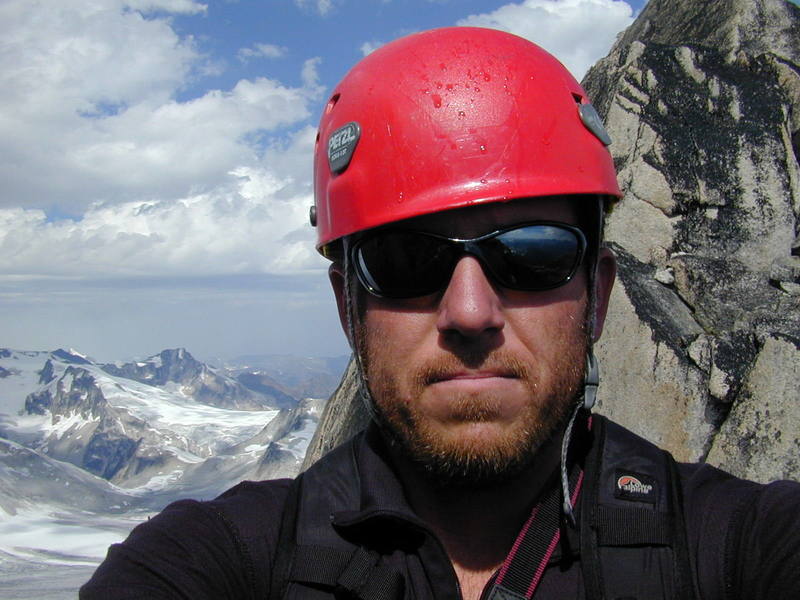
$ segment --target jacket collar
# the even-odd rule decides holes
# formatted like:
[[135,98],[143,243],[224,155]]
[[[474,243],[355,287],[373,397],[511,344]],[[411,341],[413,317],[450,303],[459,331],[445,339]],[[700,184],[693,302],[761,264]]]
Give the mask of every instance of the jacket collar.
[[358,499],[345,509],[334,513],[332,521],[335,528],[353,531],[368,527],[391,528],[409,528],[420,533],[427,532],[427,528],[414,512],[408,502],[402,484],[394,467],[385,441],[376,425],[372,423],[352,441],[352,458],[359,477],[358,488]]

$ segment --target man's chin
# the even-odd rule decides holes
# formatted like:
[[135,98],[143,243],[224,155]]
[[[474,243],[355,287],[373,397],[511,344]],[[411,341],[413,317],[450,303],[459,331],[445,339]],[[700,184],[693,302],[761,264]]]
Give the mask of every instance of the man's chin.
[[416,469],[434,488],[446,488],[477,489],[496,486],[517,478],[531,463],[535,453],[517,455],[510,457],[492,455],[485,452],[468,453],[470,452],[452,452],[448,455],[436,454],[411,457]]
[[438,488],[453,488],[476,489],[499,485],[519,477],[533,462],[540,448],[554,433],[554,425],[534,430],[504,431],[493,423],[481,423],[461,424],[443,431],[437,428],[418,427],[412,431],[407,430],[399,431],[387,423],[393,444],[400,455],[432,486]]

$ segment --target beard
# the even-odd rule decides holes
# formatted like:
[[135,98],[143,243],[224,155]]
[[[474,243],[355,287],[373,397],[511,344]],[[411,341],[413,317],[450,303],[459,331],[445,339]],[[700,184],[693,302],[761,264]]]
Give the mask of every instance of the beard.
[[[419,366],[399,368],[397,356],[391,353],[380,331],[358,332],[365,352],[363,363],[377,421],[389,443],[435,486],[478,488],[494,485],[512,479],[531,465],[539,449],[561,431],[582,388],[588,340],[584,318],[582,326],[573,321],[549,347],[547,357],[541,357],[536,368],[503,348],[453,347]],[[507,427],[492,427],[501,415],[506,398],[501,390],[487,390],[452,393],[447,400],[447,422],[443,424],[423,411],[419,402],[428,387],[453,372],[474,369],[498,372],[521,383],[525,396],[524,406]],[[480,435],[463,434],[473,425],[485,428]]]

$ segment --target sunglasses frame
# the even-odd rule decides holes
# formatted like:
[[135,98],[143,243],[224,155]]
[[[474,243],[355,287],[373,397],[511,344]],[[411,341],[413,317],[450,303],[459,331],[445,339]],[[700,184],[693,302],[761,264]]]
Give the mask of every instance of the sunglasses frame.
[[[392,227],[376,229],[361,235],[348,244],[345,251],[361,285],[372,295],[381,298],[400,300],[421,297],[441,292],[449,283],[456,263],[465,255],[471,255],[478,259],[486,273],[494,283],[504,288],[530,292],[545,291],[558,288],[571,282],[587,255],[588,244],[586,236],[579,227],[562,222],[552,221],[529,221],[515,224],[495,230],[474,238],[453,238],[430,232]],[[363,243],[389,233],[411,233],[441,240],[459,248],[458,258],[454,261],[449,275],[438,289],[426,293],[405,295],[388,295],[381,293],[369,282],[360,265],[357,255],[359,248]],[[515,230],[522,229],[531,226],[549,226],[568,231],[574,235],[578,243],[577,256],[567,276],[554,285],[532,288],[508,286],[501,282],[480,246],[481,242]]]

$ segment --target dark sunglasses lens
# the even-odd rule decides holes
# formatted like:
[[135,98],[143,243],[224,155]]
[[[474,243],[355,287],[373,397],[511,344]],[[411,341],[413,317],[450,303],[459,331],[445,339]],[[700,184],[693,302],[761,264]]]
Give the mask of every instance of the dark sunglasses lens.
[[445,284],[449,277],[454,253],[447,242],[424,234],[398,231],[388,232],[365,239],[357,243],[354,252],[354,262],[362,282],[371,291],[381,296],[392,298],[407,298],[426,295],[439,291]]
[[553,288],[563,284],[573,275],[581,257],[583,245],[577,233],[569,229],[551,225],[535,224],[507,231],[484,241],[480,244],[484,259],[496,280],[502,285],[513,289],[524,290],[543,290]]

